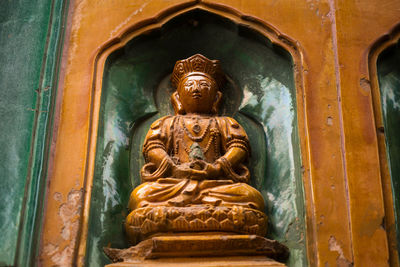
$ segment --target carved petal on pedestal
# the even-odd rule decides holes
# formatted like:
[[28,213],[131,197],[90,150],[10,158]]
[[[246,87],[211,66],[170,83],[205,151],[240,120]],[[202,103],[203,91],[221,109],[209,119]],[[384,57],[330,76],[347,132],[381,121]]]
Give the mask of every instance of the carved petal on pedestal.
[[213,212],[212,216],[214,216],[212,217],[219,221],[223,221],[224,219],[228,218],[228,216],[226,212],[221,209],[217,209]]
[[206,224],[208,229],[212,229],[219,230],[220,228],[220,224],[217,220],[213,218],[208,218],[210,219],[206,220],[205,224]]
[[244,218],[246,223],[246,225],[252,225],[257,224],[257,216],[254,212],[250,211],[246,211],[244,214]]
[[195,219],[193,220],[189,223],[190,227],[190,229],[192,229],[196,231],[197,231],[201,230],[206,229],[206,225],[202,220],[198,219]]
[[207,210],[203,210],[199,211],[196,215],[198,215],[195,217],[197,217],[203,221],[206,221],[210,216],[211,218],[211,213]]
[[182,231],[185,230],[189,230],[190,228],[190,226],[188,222],[184,217],[180,216],[172,222],[172,224],[173,228],[178,230],[178,229]]
[[157,224],[152,221],[148,219],[146,219],[142,225],[141,227],[142,231],[140,231],[144,234],[150,233],[154,232],[158,230]]
[[220,224],[221,225],[221,229],[225,229],[224,230],[226,229],[228,230],[232,229],[233,231],[234,227],[234,224],[228,219],[223,220]]
[[249,227],[248,226],[249,232],[249,233],[253,234],[257,234],[259,231],[259,227],[258,225],[254,225]]

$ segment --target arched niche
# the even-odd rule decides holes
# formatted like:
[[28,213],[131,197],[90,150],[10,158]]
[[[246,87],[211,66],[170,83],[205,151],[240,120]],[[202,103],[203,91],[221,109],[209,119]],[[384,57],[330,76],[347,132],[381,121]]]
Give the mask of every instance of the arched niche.
[[86,252],[86,262],[88,266],[100,266],[109,262],[101,250],[104,246],[121,247],[128,247],[123,230],[123,221],[126,215],[126,208],[131,190],[139,183],[138,169],[144,162],[141,152],[141,145],[151,122],[157,118],[172,112],[167,92],[172,90],[168,82],[168,76],[171,72],[176,61],[200,53],[212,59],[220,59],[223,69],[229,78],[229,82],[223,90],[225,101],[221,112],[234,117],[244,126],[251,140],[252,152],[250,167],[252,174],[252,183],[264,196],[267,208],[266,212],[269,218],[269,237],[285,243],[290,249],[289,265],[307,266],[305,239],[305,214],[303,188],[301,177],[301,158],[297,119],[296,92],[294,77],[294,64],[290,54],[247,25],[238,23],[208,11],[200,9],[193,9],[172,18],[160,27],[135,37],[108,56],[104,64],[101,93],[93,181],[90,203],[90,217],[88,226]]
[[386,149],[387,158],[390,175],[390,179],[392,190],[392,192],[387,192],[392,194],[394,213],[395,225],[392,229],[392,232],[395,228],[395,234],[397,241],[397,247],[400,247],[400,164],[400,137],[399,133],[400,129],[400,48],[400,39],[396,38],[394,43],[381,52],[378,57],[376,63],[377,73],[379,84],[380,99],[384,129]]

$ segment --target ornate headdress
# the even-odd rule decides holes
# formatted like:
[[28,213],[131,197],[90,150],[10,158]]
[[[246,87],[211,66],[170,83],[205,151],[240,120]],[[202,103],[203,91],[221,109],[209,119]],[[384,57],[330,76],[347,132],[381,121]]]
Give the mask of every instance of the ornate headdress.
[[214,79],[220,87],[222,85],[224,80],[224,76],[221,69],[220,64],[218,60],[211,60],[200,54],[196,54],[188,58],[176,62],[171,78],[172,85],[176,88],[178,87],[180,80],[190,75],[196,74],[196,73],[200,74],[204,74]]

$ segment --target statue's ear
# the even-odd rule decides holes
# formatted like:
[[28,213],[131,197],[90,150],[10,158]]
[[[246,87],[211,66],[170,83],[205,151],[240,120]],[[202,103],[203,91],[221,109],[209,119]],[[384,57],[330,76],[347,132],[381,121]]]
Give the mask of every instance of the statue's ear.
[[219,106],[222,99],[222,93],[219,91],[217,91],[217,93],[215,101],[212,107],[212,112],[213,114],[217,114],[218,112]]
[[185,112],[183,108],[183,106],[179,98],[178,92],[174,92],[171,96],[171,102],[175,112],[175,114],[179,114],[181,115],[185,114]]

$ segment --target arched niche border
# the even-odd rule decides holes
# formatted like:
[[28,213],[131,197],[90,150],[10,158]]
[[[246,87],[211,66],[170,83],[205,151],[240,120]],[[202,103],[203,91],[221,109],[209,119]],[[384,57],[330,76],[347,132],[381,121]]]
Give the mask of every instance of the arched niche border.
[[307,131],[307,124],[305,110],[304,83],[302,74],[302,70],[307,68],[300,45],[289,37],[281,33],[272,26],[256,18],[242,14],[238,11],[225,5],[206,3],[199,1],[194,2],[177,5],[161,12],[157,15],[132,25],[128,25],[120,30],[119,34],[101,46],[96,52],[96,56],[93,63],[93,72],[91,93],[90,122],[88,149],[88,159],[85,172],[85,189],[84,202],[77,255],[77,261],[78,266],[84,266],[89,222],[90,204],[95,165],[96,146],[100,107],[100,103],[102,92],[103,72],[107,58],[115,51],[126,45],[129,41],[136,37],[154,30],[160,29],[163,25],[173,18],[190,11],[197,9],[203,10],[230,20],[236,23],[250,28],[270,40],[273,45],[277,45],[288,51],[293,60],[295,85],[296,95],[297,119],[300,141],[303,186],[306,204],[307,253],[310,261],[316,254],[315,242],[316,230],[316,224],[313,216],[314,212],[313,198],[311,187],[311,179],[309,155],[309,143]]
[[368,57],[368,66],[370,86],[371,86],[372,98],[376,129],[377,133],[380,167],[381,181],[384,200],[385,218],[385,227],[387,234],[389,250],[389,254],[391,266],[399,266],[399,258],[397,242],[396,222],[396,216],[394,210],[395,209],[393,195],[393,191],[386,144],[383,110],[382,109],[381,96],[379,84],[378,69],[377,65],[379,56],[386,50],[400,42],[400,23],[393,27],[390,31],[379,38],[371,45]]

